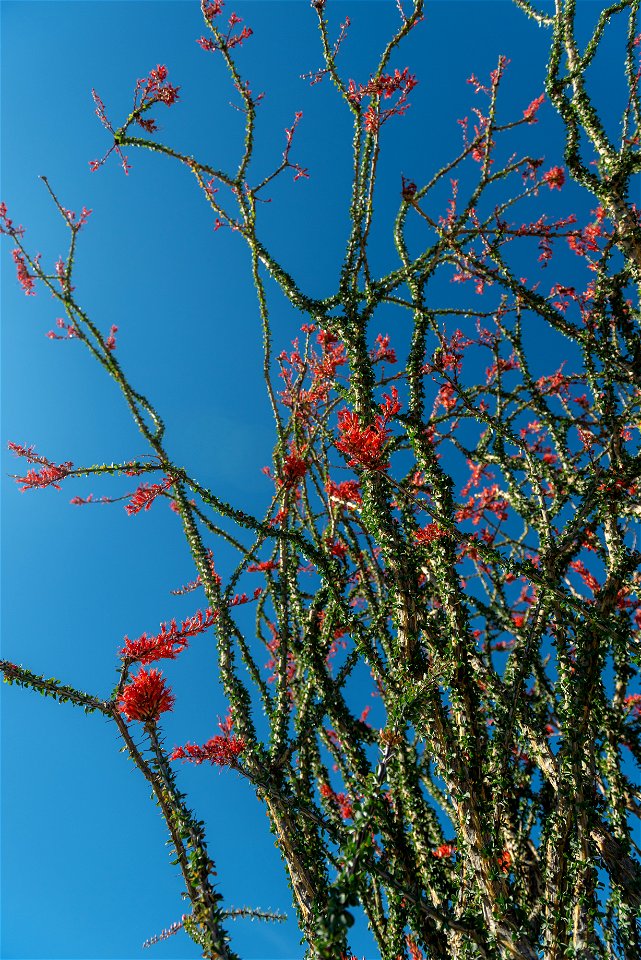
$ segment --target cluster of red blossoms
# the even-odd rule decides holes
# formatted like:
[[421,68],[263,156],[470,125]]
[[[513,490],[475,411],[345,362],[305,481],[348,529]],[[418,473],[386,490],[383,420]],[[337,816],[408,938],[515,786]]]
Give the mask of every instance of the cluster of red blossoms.
[[137,81],[135,92],[134,109],[136,122],[148,132],[154,132],[157,127],[156,122],[152,119],[143,119],[139,114],[159,101],[170,107],[179,99],[179,88],[172,85],[167,82],[168,71],[166,65],[159,65],[154,69],[152,69],[147,77]]
[[374,423],[362,427],[357,413],[346,410],[338,411],[338,425],[340,436],[336,443],[336,448],[351,458],[348,462],[351,467],[357,465],[370,469],[383,469],[388,467],[390,463],[384,460],[384,449],[390,434],[388,424],[391,419],[401,408],[396,387],[392,387],[391,396],[384,395],[384,402],[381,406],[382,414],[376,417]]
[[[167,82],[168,71],[166,66],[159,64],[156,68],[152,69],[147,77],[138,80],[135,86],[133,108],[124,130],[130,123],[135,122],[148,133],[153,133],[157,128],[156,120],[142,116],[156,103],[163,103],[168,107],[173,105],[179,98],[179,88]],[[103,125],[114,138],[113,144],[100,160],[89,161],[90,170],[97,172],[114,150],[120,159],[124,172],[128,174],[130,167],[127,158],[121,150],[116,133],[107,115],[106,106],[96,90],[92,89],[92,95],[96,108],[95,112]],[[76,224],[77,229],[81,224]]]
[[199,634],[210,628],[217,620],[218,612],[208,607],[204,614],[200,611],[183,621],[179,629],[175,618],[169,625],[162,623],[160,632],[154,636],[149,636],[145,633],[137,639],[132,641],[125,637],[125,645],[120,651],[120,656],[124,659],[147,664],[160,659],[173,659],[187,647],[188,639]]
[[16,227],[13,222],[8,216],[6,203],[3,200],[0,204],[0,234],[5,234],[14,237],[21,237],[24,233],[24,228],[21,226]]
[[326,489],[330,500],[335,502],[342,506],[352,510],[362,503],[362,499],[357,481],[344,481],[337,484],[330,480],[326,485]]
[[236,766],[239,756],[245,748],[245,740],[232,734],[233,722],[230,714],[225,721],[219,722],[222,735],[215,735],[201,746],[188,743],[181,747],[175,747],[169,757],[170,761],[179,759],[200,764],[206,761],[219,766]]
[[125,687],[118,703],[118,709],[127,716],[130,721],[153,722],[157,721],[161,713],[172,710],[175,700],[160,671],[152,668],[148,672],[142,667],[139,672]]
[[351,819],[353,815],[353,808],[348,796],[344,792],[336,793],[329,784],[324,783],[320,786],[319,791],[322,797],[336,803],[340,814],[343,820]]
[[343,409],[338,415],[338,425],[341,436],[336,445],[339,450],[350,457],[349,466],[359,465],[371,469],[376,469],[389,466],[389,462],[384,462],[383,453],[386,442],[389,436],[389,431],[382,425],[377,420],[375,424],[362,427],[358,414]]
[[307,465],[296,445],[292,443],[289,453],[284,459],[280,477],[278,481],[279,485],[287,489],[292,489],[296,487],[305,475],[307,471]]
[[[353,80],[349,80],[348,97],[354,104],[359,104],[365,96],[374,99],[369,105],[364,115],[364,121],[365,129],[369,132],[375,132],[379,130],[381,125],[392,116],[404,114],[410,106],[407,100],[408,95],[417,84],[416,75],[411,75],[406,67],[402,72],[397,69],[393,74],[383,74],[370,80],[368,84],[356,86]],[[379,98],[388,99],[397,93],[399,97],[393,107],[386,109],[381,109],[379,105]]]
[[448,532],[436,523],[429,523],[423,528],[416,531],[415,536],[416,542],[422,544],[429,544],[438,540],[448,537]]
[[17,278],[26,295],[35,295],[35,278],[29,273],[24,256],[18,248],[12,251],[13,260],[16,266]]
[[555,166],[545,173],[542,178],[544,182],[548,185],[550,189],[561,189],[565,182],[565,172],[563,167]]
[[13,476],[17,483],[22,483],[21,492],[31,489],[43,488],[49,486],[60,489],[59,481],[65,478],[73,468],[73,462],[68,462],[57,465],[45,457],[35,454],[33,447],[26,448],[21,445],[9,442],[7,447],[17,455],[25,458],[28,462],[39,464],[43,468],[38,471],[34,469],[29,470],[24,477]]
[[[241,44],[253,34],[253,30],[245,25],[239,33],[233,33],[235,27],[241,24],[243,19],[233,12],[228,19],[229,28],[226,36],[217,41],[206,37],[201,37],[196,41],[205,51],[213,51],[219,49],[230,49]],[[222,0],[203,0],[201,7],[206,21],[211,25],[216,17],[220,16],[224,5]]]
[[438,859],[446,859],[456,854],[457,848],[455,843],[444,843],[432,851],[432,855]]
[[149,510],[156,497],[165,491],[174,484],[175,480],[171,477],[165,477],[162,483],[150,485],[143,483],[132,495],[130,503],[125,506],[126,511],[129,516],[139,513],[142,510]]

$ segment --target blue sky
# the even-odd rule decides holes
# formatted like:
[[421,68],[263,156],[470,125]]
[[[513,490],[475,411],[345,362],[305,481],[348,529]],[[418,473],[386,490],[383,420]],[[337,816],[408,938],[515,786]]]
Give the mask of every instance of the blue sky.
[[[260,513],[271,492],[261,468],[271,460],[273,426],[261,377],[262,349],[248,259],[239,237],[213,229],[210,212],[187,174],[166,159],[129,151],[132,172],[125,178],[114,158],[96,174],[87,165],[109,147],[107,135],[95,116],[90,90],[95,86],[116,123],[127,114],[135,81],[163,62],[182,97],[171,110],[156,108],[162,139],[222,167],[238,160],[243,127],[221,62],[195,45],[204,28],[196,2],[4,2],[2,14],[1,191],[11,216],[27,228],[27,241],[51,263],[66,250],[67,236],[38,176],[45,173],[67,208],[94,210],[81,235],[75,278],[78,298],[102,329],[118,324],[118,356],[139,390],[150,396],[167,422],[167,446],[175,458],[225,498]],[[119,495],[132,485],[119,480],[74,481],[57,490],[20,494],[8,475],[23,465],[3,453],[8,440],[29,445],[55,460],[83,464],[130,459],[146,451],[114,386],[76,343],[55,343],[45,338],[59,312],[45,293],[25,299],[15,281],[8,243],[2,252],[2,619],[3,657],[105,697],[115,683],[116,653],[124,637],[156,630],[160,621],[189,616],[202,602],[200,596],[172,597],[171,592],[195,576],[174,515],[160,502],[148,513],[129,518],[121,505],[73,508],[71,495]],[[198,957],[198,949],[183,933],[145,952],[140,944],[181,916],[181,876],[169,863],[165,829],[145,784],[118,749],[115,732],[104,720],[15,689],[2,689],[2,957],[6,960],[70,960]],[[253,89],[267,92],[259,111],[257,169],[267,172],[278,163],[295,110],[304,110],[292,155],[311,175],[295,183],[288,172],[275,185],[263,215],[263,236],[279,258],[312,295],[330,294],[340,264],[346,227],[351,139],[349,121],[327,81],[312,87],[299,76],[322,65],[315,18],[306,1],[255,0],[231,5],[255,31],[238,56]],[[383,270],[395,262],[387,231],[397,206],[401,173],[422,183],[460,148],[459,118],[475,104],[469,73],[485,78],[502,53],[511,59],[502,108],[516,117],[543,90],[545,35],[508,2],[458,0],[428,4],[426,22],[412,34],[394,65],[418,75],[410,112],[385,130],[376,257]],[[208,823],[210,847],[227,904],[294,911],[264,813],[245,782],[228,771],[184,766],[178,774],[194,809]],[[226,711],[205,638],[168,672],[178,705],[165,724],[167,743],[202,742],[215,732],[216,716]],[[366,82],[398,17],[392,1],[330,2],[337,25],[348,13],[353,22],[344,50],[345,75]],[[239,921],[231,925],[234,947],[245,960],[297,960],[303,953],[294,921],[276,926]],[[558,127],[544,106],[531,150],[555,165],[563,159]],[[303,321],[275,300],[275,348],[286,349]],[[353,937],[353,950],[373,956],[366,930]],[[216,561],[222,574],[232,561],[222,550]]]

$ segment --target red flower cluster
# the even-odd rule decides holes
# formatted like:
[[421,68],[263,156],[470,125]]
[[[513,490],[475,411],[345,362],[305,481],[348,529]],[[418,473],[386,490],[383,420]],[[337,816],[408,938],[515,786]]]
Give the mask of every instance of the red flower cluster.
[[43,468],[39,471],[29,470],[25,477],[14,476],[16,482],[24,484],[20,491],[23,492],[29,489],[42,488],[53,485],[56,489],[60,489],[59,481],[65,478],[73,468],[72,462],[56,465],[45,457],[35,454],[33,447],[27,448],[9,441],[8,448],[17,455],[25,458],[29,463],[37,463]]
[[223,6],[222,0],[204,0],[201,4],[201,8],[204,16],[207,21],[210,22],[221,13]]
[[417,191],[417,184],[413,181],[401,176],[402,182],[401,194],[403,199],[408,203],[413,200]]
[[456,854],[456,845],[452,843],[446,843],[439,846],[439,847],[432,851],[433,856],[439,859],[446,859]]
[[370,351],[370,357],[374,363],[383,362],[387,362],[393,364],[397,363],[397,357],[394,348],[390,346],[390,336],[379,334],[376,338],[377,347]]
[[170,711],[173,707],[175,699],[167,687],[160,671],[153,669],[145,671],[142,667],[139,672],[124,689],[118,704],[118,709],[127,716],[130,721],[153,722],[157,721],[162,712]]
[[474,525],[478,525],[486,511],[493,512],[498,519],[502,521],[506,520],[508,515],[508,504],[506,500],[499,496],[499,486],[495,484],[485,488],[479,493],[473,495],[464,506],[458,509],[455,514],[456,521],[461,522],[467,519],[471,519]]
[[279,485],[287,489],[291,489],[295,488],[305,475],[307,471],[307,465],[305,461],[301,456],[295,444],[292,444],[289,454],[284,458]]
[[335,556],[340,559],[343,559],[347,554],[347,546],[343,542],[339,540],[334,540],[331,545],[330,550],[331,555]]
[[357,481],[344,481],[336,484],[329,480],[326,486],[326,490],[329,496],[330,500],[337,502],[343,506],[353,510],[356,506],[362,504],[362,499]]
[[537,121],[535,115],[545,99],[545,95],[544,93],[530,103],[528,107],[523,112],[523,117],[530,122],[536,123]]
[[42,488],[52,485],[56,489],[60,489],[59,481],[65,478],[69,473],[73,466],[72,462],[68,462],[60,465],[51,464],[44,467],[39,471],[34,470],[30,470],[25,477],[15,477],[16,482],[25,484],[21,488],[21,492],[31,489]]
[[235,736],[227,737],[215,735],[202,746],[188,743],[183,747],[176,747],[168,759],[173,760],[181,759],[199,764],[206,761],[219,766],[234,766],[237,762],[238,757],[246,747],[243,739]]
[[116,325],[112,325],[110,329],[109,335],[105,341],[105,346],[107,350],[112,351],[116,349],[116,335],[118,328]]
[[184,620],[178,629],[176,620],[172,620],[168,627],[166,623],[161,624],[160,633],[154,636],[149,636],[145,633],[137,639],[132,641],[125,637],[125,646],[118,652],[121,658],[148,664],[162,658],[173,659],[186,648],[188,639],[206,630],[217,621],[218,612],[209,608],[203,614],[200,610],[193,616]]
[[411,936],[407,935],[406,938],[406,942],[409,952],[410,960],[425,960],[423,954]]
[[352,818],[353,814],[353,810],[351,802],[345,793],[335,793],[329,784],[324,783],[320,786],[319,791],[322,797],[336,803],[338,807],[342,819],[346,820]]
[[[237,34],[233,34],[234,27],[242,23],[242,19],[236,13],[232,13],[228,19],[229,29],[226,36],[219,41],[204,37],[199,38],[197,42],[203,50],[210,51],[221,49],[230,49],[239,45],[253,34],[252,29],[246,26]],[[201,7],[206,21],[211,25],[214,19],[222,13],[223,5],[222,0],[203,0]]]
[[13,259],[16,266],[17,278],[26,295],[35,295],[35,278],[29,274],[27,266],[23,255],[17,247],[12,252]]
[[633,694],[626,697],[625,700],[626,709],[635,717],[641,719],[641,694]]
[[61,318],[56,318],[56,325],[59,329],[63,329],[65,331],[65,335],[59,334],[52,330],[48,331],[46,337],[52,340],[59,340],[76,338],[78,335],[78,331],[73,322],[67,323]]
[[246,568],[248,572],[268,572],[280,569],[279,568],[279,564],[273,561],[262,561],[250,565]]
[[565,182],[565,171],[563,167],[556,166],[553,167],[543,175],[543,181],[548,185],[550,189],[561,189]]
[[569,563],[570,568],[579,574],[586,585],[594,594],[602,588],[595,576],[590,572],[582,561],[578,560],[575,560]]
[[443,406],[445,410],[449,412],[451,410],[455,407],[458,401],[455,389],[453,385],[449,383],[445,383],[440,387],[434,403],[434,411],[436,411],[439,406]]
[[[418,82],[415,76],[409,74],[409,69],[405,68],[401,73],[397,68],[393,74],[383,75],[371,79],[368,84],[358,86],[350,79],[347,97],[354,103],[359,105],[364,97],[376,98],[376,102],[369,105],[364,116],[365,129],[369,132],[375,132],[379,130],[381,125],[393,115],[402,115],[409,107],[407,100],[408,95]],[[399,92],[399,98],[393,107],[382,111],[378,105],[378,98],[388,99]]]
[[547,376],[541,376],[536,382],[537,388],[544,394],[554,395],[565,398],[569,398],[569,382],[567,376],[562,373],[564,364],[563,364],[555,374]]
[[420,530],[416,531],[415,536],[416,541],[421,544],[428,544],[443,538],[447,538],[448,532],[442,528],[436,523],[430,523],[427,526]]
[[[151,70],[148,76],[137,81],[134,93],[133,109],[125,126],[119,134],[126,130],[130,123],[135,122],[148,133],[152,133],[158,128],[154,119],[143,116],[152,106],[159,102],[171,107],[179,98],[179,88],[167,83],[167,67],[159,64],[156,68]],[[92,96],[96,105],[96,114],[104,126],[114,137],[114,142],[102,159],[90,161],[90,169],[95,172],[102,166],[113,151],[119,156],[124,172],[128,174],[130,166],[119,145],[119,139],[107,115],[105,105],[96,91],[92,89]],[[76,224],[72,229],[77,229],[80,225]]]
[[224,722],[218,722],[223,735],[216,735],[211,738],[202,746],[188,743],[183,747],[175,747],[169,757],[170,761],[179,759],[199,764],[206,761],[219,766],[236,766],[239,757],[246,745],[243,739],[232,734],[233,722],[230,714]]
[[[457,329],[450,338],[442,338],[441,345],[435,352],[430,363],[425,364],[422,369],[422,373],[429,374],[436,372],[452,371],[455,375],[461,372],[464,350],[475,342],[465,337],[461,330]],[[454,279],[458,281],[458,273]]]
[[156,497],[174,484],[175,480],[171,477],[166,477],[161,484],[155,484],[151,485],[144,483],[136,490],[132,496],[130,503],[125,506],[126,511],[129,516],[139,513],[142,509],[149,510]]
[[[148,107],[157,102],[161,102],[169,106],[173,105],[179,98],[179,88],[173,86],[167,82],[168,71],[166,65],[159,65],[151,71],[147,77],[137,81],[134,107],[139,109],[144,107]],[[155,129],[155,122],[151,120],[143,120],[137,116],[137,122],[145,129],[151,132]],[[139,95],[140,99],[138,104]]]
[[384,459],[384,447],[390,435],[388,427],[389,421],[401,408],[396,387],[392,387],[392,396],[384,395],[384,402],[381,406],[382,414],[376,417],[374,423],[362,428],[358,414],[347,410],[338,411],[338,426],[341,436],[336,442],[336,448],[350,457],[349,466],[359,465],[368,469],[384,469],[390,465]]
[[70,227],[75,231],[80,230],[86,223],[93,211],[83,206],[81,212],[80,216],[78,219],[75,212],[71,210],[64,210],[64,215]]
[[6,234],[15,237],[24,235],[24,228],[21,226],[15,227],[11,218],[8,217],[6,203],[0,201],[0,234]]
[[361,427],[358,414],[347,410],[341,410],[338,415],[338,424],[341,437],[336,443],[338,449],[350,457],[349,466],[359,465],[369,469],[387,468],[390,462],[383,462],[383,450],[390,432],[378,422],[382,419],[377,417],[375,425],[369,425],[365,428]]
[[409,75],[409,69],[405,68],[401,73],[397,68],[392,76],[383,74],[379,77],[371,79],[368,84],[357,87],[353,80],[349,80],[348,97],[353,103],[360,103],[364,97],[381,96],[388,100],[395,92],[402,91],[405,95],[418,84],[414,75]]
[[[330,390],[334,384],[337,368],[346,363],[345,348],[335,335],[328,331],[320,330],[317,335],[317,341],[323,352],[319,355],[306,344],[305,359],[301,356],[297,338],[293,342],[294,350],[288,355],[284,350],[278,358],[282,365],[281,377],[285,380],[286,389],[279,394],[284,404],[294,409],[296,418],[307,422],[312,411],[320,404],[327,402]],[[311,374],[311,382],[308,388],[303,388],[303,376],[308,370]],[[315,325],[304,324],[302,328],[304,332],[309,334],[315,330]]]

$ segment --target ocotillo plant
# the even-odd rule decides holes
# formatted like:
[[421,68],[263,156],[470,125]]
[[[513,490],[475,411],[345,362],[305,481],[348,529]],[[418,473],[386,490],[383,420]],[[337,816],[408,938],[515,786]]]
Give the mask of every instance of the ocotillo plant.
[[[74,476],[138,477],[125,506],[129,515],[153,509],[164,499],[179,516],[196,572],[184,592],[203,590],[206,602],[192,615],[120,645],[118,682],[110,696],[89,694],[3,659],[3,679],[103,714],[113,724],[139,773],[149,782],[169,832],[191,909],[159,937],[184,929],[209,958],[237,959],[223,894],[214,880],[215,845],[180,791],[180,761],[229,767],[247,779],[264,805],[285,866],[308,960],[349,958],[354,908],[363,909],[382,960],[633,958],[640,956],[641,865],[634,830],[641,808],[633,771],[641,759],[641,607],[635,525],[641,512],[639,435],[641,430],[641,220],[631,197],[641,171],[641,35],[638,0],[590,6],[590,29],[577,30],[574,0],[515,4],[550,37],[545,92],[508,116],[501,100],[510,66],[502,56],[488,78],[470,77],[474,121],[461,120],[462,149],[436,169],[426,148],[399,173],[394,268],[381,272],[372,250],[382,153],[393,125],[412,123],[411,102],[421,71],[403,63],[404,40],[425,25],[423,0],[398,13],[398,27],[367,77],[351,80],[340,61],[350,22],[334,23],[330,0],[311,3],[325,65],[310,79],[332,85],[351,121],[353,159],[348,231],[338,283],[321,298],[307,291],[262,238],[260,206],[278,176],[308,174],[295,158],[298,115],[286,133],[283,159],[268,175],[254,175],[257,96],[238,65],[237,50],[258,38],[218,0],[204,0],[202,50],[224,61],[246,127],[236,166],[225,170],[155,138],[161,109],[179,109],[180,92],[162,64],[136,83],[132,109],[119,121],[95,91],[96,113],[110,135],[106,153],[92,168],[147,150],[173,160],[199,186],[215,227],[235,231],[246,245],[262,328],[266,392],[274,417],[273,497],[265,516],[227,502],[172,455],[159,401],[145,397],[118,358],[116,326],[101,331],[83,302],[75,253],[89,210],[75,216],[49,180],[44,183],[70,234],[69,253],[48,270],[2,204],[2,232],[10,238],[19,281],[27,295],[45,287],[66,314],[50,337],[79,340],[119,388],[147,448],[129,461],[78,467],[12,441],[11,449],[28,464],[17,479],[22,490],[68,486]],[[217,667],[230,709],[218,732],[204,743],[167,748],[161,722],[176,701],[162,669],[205,631],[215,632]],[[628,88],[621,103],[590,86],[590,71],[611,30],[625,25],[620,57]],[[272,344],[271,290],[276,287],[300,317],[298,338],[280,354]],[[537,115],[543,106],[557,113],[565,136],[557,158],[536,153]],[[545,203],[573,181],[584,192],[589,215],[546,216]],[[354,676],[368,676],[383,722],[375,728],[350,691]],[[541,374],[532,356],[542,331],[562,351]],[[215,567],[221,537],[238,552],[235,570],[223,579]],[[253,631],[236,614],[251,602],[256,612]]]

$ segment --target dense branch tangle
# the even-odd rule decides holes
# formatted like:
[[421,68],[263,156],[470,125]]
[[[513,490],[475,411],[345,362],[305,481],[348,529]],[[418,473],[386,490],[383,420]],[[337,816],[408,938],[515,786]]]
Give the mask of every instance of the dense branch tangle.
[[[639,0],[623,0],[604,9],[584,50],[575,37],[573,2],[558,0],[552,15],[523,0],[516,4],[551,33],[547,94],[565,124],[567,171],[599,204],[589,222],[511,219],[566,179],[562,166],[542,171],[540,158],[501,154],[502,137],[535,121],[542,97],[515,118],[499,119],[506,62],[502,57],[486,86],[475,78],[478,123],[456,159],[435,173],[420,169],[425,185],[403,180],[394,234],[398,265],[376,277],[369,255],[379,157],[387,121],[405,112],[414,80],[408,69],[391,69],[404,38],[423,18],[422,0],[401,21],[367,84],[345,81],[323,0],[315,0],[325,68],[354,124],[350,229],[337,291],[322,300],[309,296],[261,243],[258,204],[269,182],[288,169],[305,174],[290,158],[294,128],[289,131],[283,161],[270,176],[251,181],[256,103],[233,55],[249,32],[224,23],[219,2],[202,5],[208,33],[199,43],[225,60],[247,121],[238,170],[228,173],[133,132],[137,123],[152,134],[148,109],[178,99],[161,67],[138,85],[134,109],[115,132],[98,97],[99,114],[114,136],[114,149],[147,148],[178,160],[196,178],[219,223],[237,229],[247,242],[263,329],[266,383],[276,422],[272,505],[263,519],[226,504],[169,456],[157,410],[131,386],[110,345],[77,302],[70,282],[78,225],[71,222],[72,250],[57,276],[47,276],[5,214],[5,231],[14,238],[19,277],[26,289],[37,278],[65,305],[70,329],[116,380],[152,452],[153,461],[77,469],[22,452],[51,472],[25,485],[48,485],[74,473],[162,471],[165,482],[138,492],[131,511],[169,496],[181,518],[209,609],[205,617],[125,649],[120,685],[106,703],[4,663],[5,678],[104,712],[117,723],[133,760],[151,783],[170,829],[194,911],[185,926],[209,957],[232,957],[201,831],[179,795],[154,715],[127,714],[145,723],[148,756],[135,747],[122,713],[134,663],[176,656],[192,635],[214,624],[218,639],[218,666],[233,718],[216,738],[189,756],[231,765],[247,778],[265,804],[285,863],[310,959],[349,956],[350,906],[362,906],[383,958],[626,958],[638,957],[641,872],[630,824],[641,808],[623,754],[641,763],[639,669],[639,561],[631,526],[639,515],[640,360],[638,292],[641,275],[639,215],[628,196],[639,162]],[[628,17],[625,65],[629,87],[621,143],[613,143],[588,91],[590,65],[616,17]],[[290,352],[273,359],[266,272],[303,317],[301,336]],[[259,573],[265,580],[256,600],[256,636],[245,635],[233,616],[234,592]],[[238,569],[223,588],[208,549],[222,535],[239,551]],[[393,306],[398,330],[411,330],[405,357],[377,327],[379,311]],[[560,244],[577,256],[571,282],[545,285]],[[353,690],[364,690],[368,675],[384,725],[372,728]],[[539,335],[568,358],[540,374]],[[446,306],[441,275],[462,285]],[[265,740],[255,719],[261,706],[269,723]],[[451,200],[444,212],[441,191],[453,175]]]

